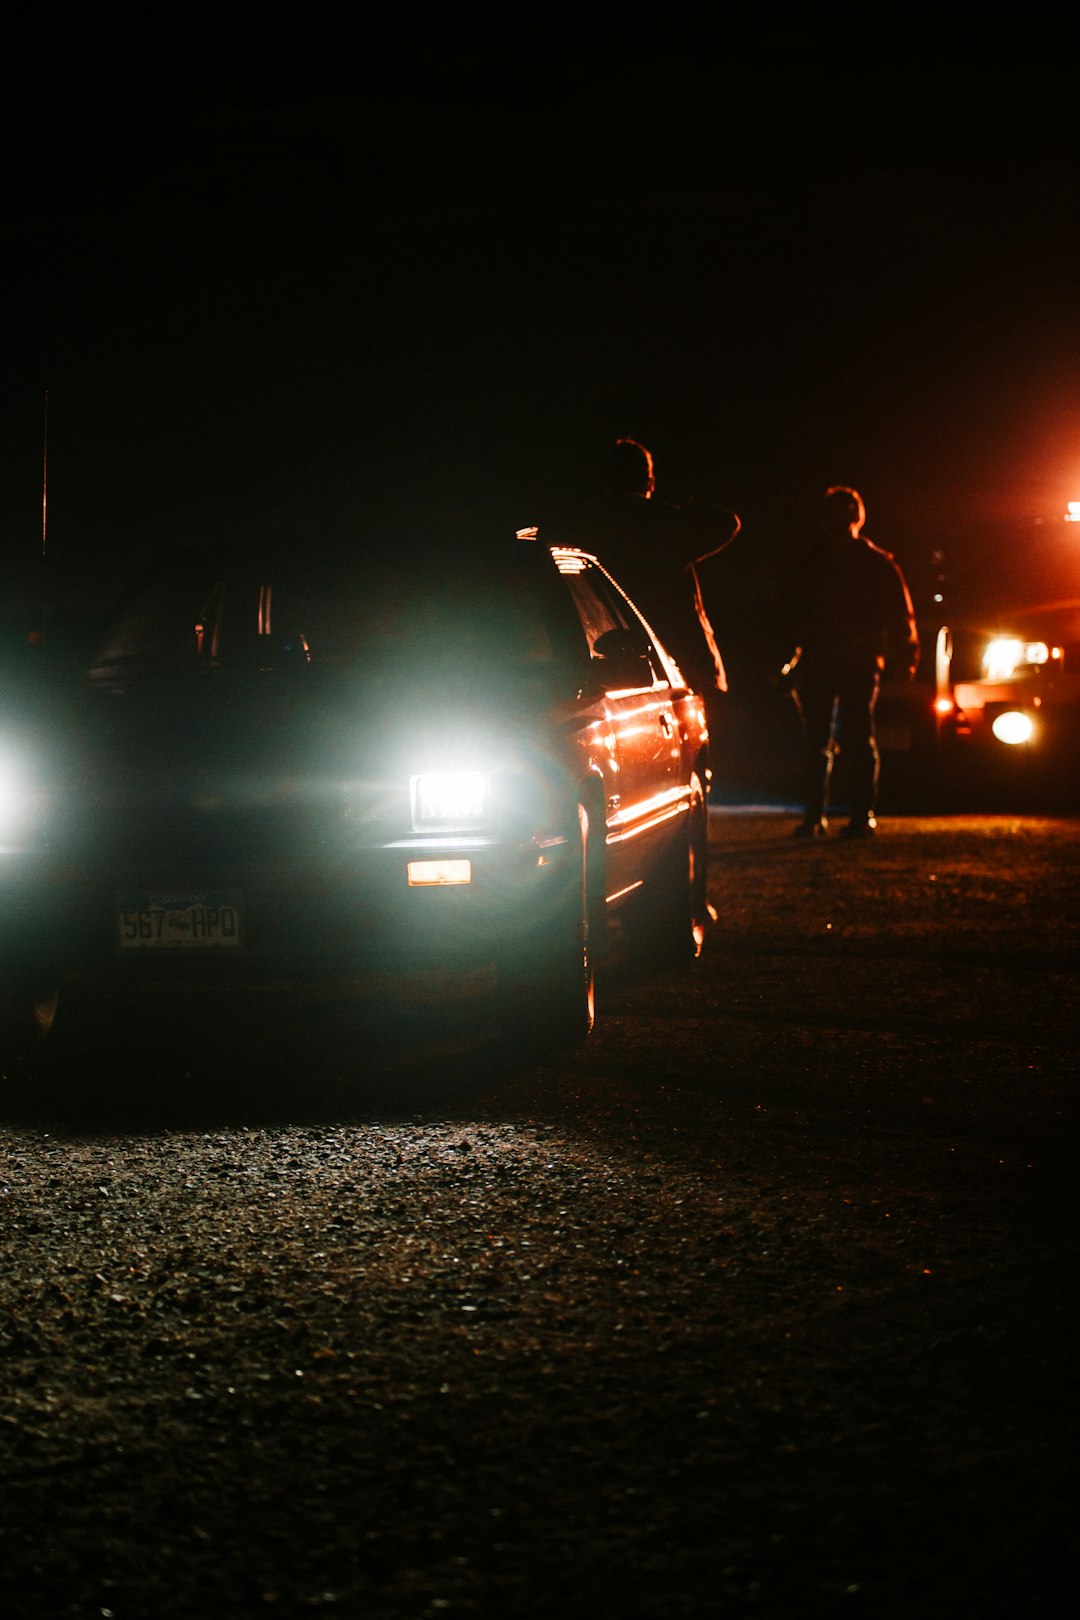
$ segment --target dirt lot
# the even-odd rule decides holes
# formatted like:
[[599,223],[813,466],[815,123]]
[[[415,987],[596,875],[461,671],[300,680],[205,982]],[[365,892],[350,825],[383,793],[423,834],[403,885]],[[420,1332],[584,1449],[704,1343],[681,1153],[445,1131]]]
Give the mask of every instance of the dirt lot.
[[403,1004],[372,983],[351,1007],[282,1022],[257,1008],[224,1029],[212,1009],[146,1007],[142,1039],[115,1053],[107,1009],[57,1048],[58,1068],[7,1085],[0,1114],[3,1273],[0,1285],[0,1566],[10,1620],[333,1614],[382,1620],[461,1614],[567,1620],[603,1610],[648,1620],[736,1617],[1058,1617],[1072,1607],[1075,1553],[1075,1036],[1080,1010],[1080,821],[1027,819],[887,820],[876,842],[793,845],[781,816],[714,813],[712,895],[721,920],[695,969],[648,978],[622,964],[607,984],[600,1028],[583,1054],[546,1068],[483,1037],[484,984],[460,986],[448,1006],[431,983],[410,985]]

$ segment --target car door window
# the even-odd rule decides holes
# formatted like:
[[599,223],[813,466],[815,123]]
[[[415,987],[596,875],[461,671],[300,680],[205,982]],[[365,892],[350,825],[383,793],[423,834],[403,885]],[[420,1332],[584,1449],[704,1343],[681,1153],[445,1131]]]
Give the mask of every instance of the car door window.
[[670,684],[670,676],[654,644],[648,628],[627,601],[598,567],[588,566],[579,572],[568,573],[565,577],[584,629],[590,653],[600,636],[613,629],[633,630],[642,636],[649,653],[654,683]]

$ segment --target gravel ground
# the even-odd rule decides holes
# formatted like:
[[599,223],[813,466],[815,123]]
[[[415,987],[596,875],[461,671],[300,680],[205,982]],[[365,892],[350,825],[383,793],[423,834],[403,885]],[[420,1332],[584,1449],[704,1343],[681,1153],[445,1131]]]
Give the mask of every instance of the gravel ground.
[[0,1116],[3,1272],[0,1284],[0,1564],[9,1619],[339,1614],[381,1620],[461,1614],[569,1620],[603,1610],[647,1620],[708,1617],[1057,1617],[1072,1609],[1074,1554],[1075,1035],[1080,1009],[1080,821],[1007,818],[887,821],[872,844],[793,846],[784,817],[713,812],[712,896],[721,920],[694,969],[647,977],[623,961],[609,975],[598,1032],[581,1056],[547,1068],[484,1037],[484,983],[364,985],[352,1005],[284,1017],[278,996],[219,1022],[216,1009],[153,1006],[116,1051],[106,1008],[58,1043],[54,1066],[8,1083]]

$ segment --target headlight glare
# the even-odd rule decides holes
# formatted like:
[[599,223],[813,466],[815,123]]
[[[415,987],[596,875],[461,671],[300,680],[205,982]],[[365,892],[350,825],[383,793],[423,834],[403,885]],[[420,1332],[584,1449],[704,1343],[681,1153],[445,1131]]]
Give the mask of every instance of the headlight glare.
[[1009,710],[996,715],[991,728],[994,736],[1001,742],[1008,745],[1021,745],[1032,740],[1035,734],[1035,724],[1031,716],[1020,710]]
[[4,750],[0,750],[0,848],[20,847],[41,812],[43,802],[40,792],[32,783],[19,761]]
[[415,831],[461,831],[479,828],[488,821],[490,809],[490,780],[484,772],[448,772],[417,775],[411,779],[412,823]]
[[1027,642],[1015,637],[996,637],[987,644],[983,656],[983,666],[986,678],[992,681],[1003,681],[1009,679],[1021,670],[1044,665],[1049,661],[1051,655],[1049,646],[1043,641]]

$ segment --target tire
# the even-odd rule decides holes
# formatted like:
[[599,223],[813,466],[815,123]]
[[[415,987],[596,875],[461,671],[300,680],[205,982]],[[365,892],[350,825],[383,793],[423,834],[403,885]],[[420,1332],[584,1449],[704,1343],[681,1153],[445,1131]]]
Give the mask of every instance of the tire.
[[54,978],[46,972],[31,974],[25,972],[0,970],[0,1076],[6,1079],[23,1070],[33,1059],[52,1030],[58,1006],[59,988]]
[[568,864],[559,889],[542,918],[503,951],[497,963],[497,988],[505,1036],[548,1051],[579,1047],[591,1033],[595,1020],[595,976],[590,915],[598,909],[589,899],[596,886],[589,883],[589,817],[584,805],[577,805],[576,836],[568,840]]
[[635,936],[639,948],[651,959],[668,965],[695,960],[701,955],[709,919],[707,896],[708,822],[704,788],[696,771],[690,779],[690,807],[675,842],[665,855],[646,890],[636,921]]

